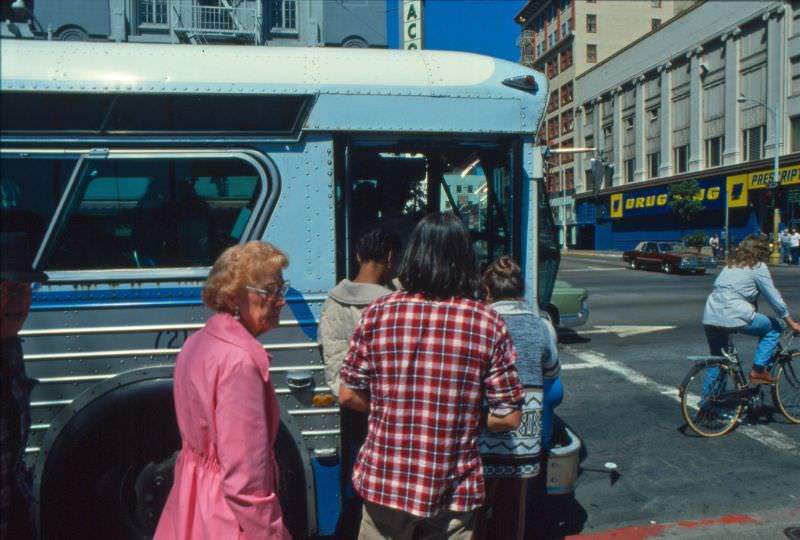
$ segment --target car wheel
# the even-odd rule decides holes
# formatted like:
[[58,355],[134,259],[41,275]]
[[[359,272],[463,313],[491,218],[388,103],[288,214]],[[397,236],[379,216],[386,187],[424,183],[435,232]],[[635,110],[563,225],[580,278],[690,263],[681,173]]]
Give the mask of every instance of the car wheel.
[[639,265],[635,258],[634,260],[632,257],[629,262],[629,268],[633,270],[637,270],[639,267]]
[[667,262],[666,262],[662,264],[662,270],[663,272],[668,274],[673,273],[674,268],[672,264]]
[[62,30],[56,35],[56,39],[64,41],[87,41],[89,38],[88,34],[81,28],[77,27],[69,27]]

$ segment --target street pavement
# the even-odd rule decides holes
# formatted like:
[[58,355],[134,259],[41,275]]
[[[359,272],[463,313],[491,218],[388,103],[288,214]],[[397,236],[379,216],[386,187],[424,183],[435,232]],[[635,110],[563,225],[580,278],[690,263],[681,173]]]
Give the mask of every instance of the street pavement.
[[[565,398],[557,413],[581,438],[584,447],[574,496],[548,497],[538,503],[539,520],[531,538],[633,539],[658,538],[793,538],[792,527],[800,527],[800,425],[791,425],[771,407],[771,397],[765,397],[766,408],[728,435],[714,440],[695,437],[683,424],[679,409],[677,387],[691,364],[685,356],[708,354],[700,320],[705,299],[717,272],[702,275],[667,275],[653,271],[626,270],[618,254],[566,252],[562,259],[559,278],[589,290],[590,317],[586,326],[559,330]],[[800,316],[800,268],[782,265],[770,269],[794,316]],[[735,341],[746,366],[750,365],[756,340],[740,335]],[[771,314],[770,308],[762,304],[761,310]]]

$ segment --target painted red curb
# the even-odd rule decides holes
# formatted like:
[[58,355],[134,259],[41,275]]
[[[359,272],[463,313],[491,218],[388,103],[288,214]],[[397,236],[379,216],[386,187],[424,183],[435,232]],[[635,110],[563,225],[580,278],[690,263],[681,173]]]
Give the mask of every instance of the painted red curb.
[[663,532],[679,529],[694,529],[716,525],[733,525],[756,524],[763,523],[750,515],[742,514],[735,514],[720,517],[690,521],[679,521],[674,523],[637,526],[600,532],[568,536],[567,539],[584,540],[646,540],[659,537]]

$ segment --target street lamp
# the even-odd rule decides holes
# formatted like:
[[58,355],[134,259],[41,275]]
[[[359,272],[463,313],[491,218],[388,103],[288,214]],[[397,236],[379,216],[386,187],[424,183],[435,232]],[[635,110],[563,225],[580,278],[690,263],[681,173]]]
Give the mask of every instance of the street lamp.
[[[769,106],[766,102],[741,95],[737,99],[737,103],[753,102],[766,108],[773,115],[774,143],[774,172],[772,180],[767,184],[767,188],[774,189],[780,185],[779,164],[779,152],[781,140],[781,133],[779,127],[779,104],[774,108]],[[769,259],[770,264],[780,264],[779,239],[779,234],[780,212],[777,202],[773,198],[774,204],[773,231],[773,247]],[[728,236],[726,230],[726,243]],[[726,201],[728,195],[726,193]]]

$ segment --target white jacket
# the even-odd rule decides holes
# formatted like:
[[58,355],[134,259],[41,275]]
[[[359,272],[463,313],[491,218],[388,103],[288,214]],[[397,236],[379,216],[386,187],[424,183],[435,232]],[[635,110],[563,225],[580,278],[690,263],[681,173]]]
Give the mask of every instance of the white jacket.
[[324,373],[326,382],[330,387],[334,394],[338,396],[340,380],[338,374],[349,346],[349,342],[364,309],[374,300],[391,292],[382,286],[374,284],[355,283],[345,278],[330,291],[321,311],[318,335],[318,342],[321,346],[325,369]]

